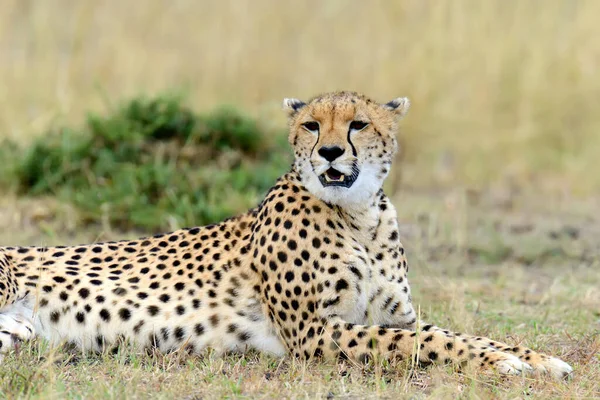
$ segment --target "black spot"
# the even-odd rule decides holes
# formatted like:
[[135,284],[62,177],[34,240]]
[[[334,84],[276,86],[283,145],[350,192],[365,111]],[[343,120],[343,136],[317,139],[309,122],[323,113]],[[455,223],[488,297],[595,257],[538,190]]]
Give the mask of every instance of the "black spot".
[[50,314],[50,318],[51,322],[56,323],[59,321],[60,317],[60,313],[58,311],[54,311]]
[[141,320],[134,326],[133,330],[135,334],[139,334],[139,333],[141,329],[144,324],[144,320]]
[[165,341],[169,339],[169,329],[166,327],[162,327],[160,331],[162,336]]
[[341,279],[339,280],[338,280],[335,286],[336,293],[337,292],[347,289],[349,287],[348,283],[345,279]]
[[166,303],[170,300],[170,296],[169,295],[165,293],[160,296],[159,295],[159,300],[165,303]]
[[131,313],[129,309],[125,308],[121,308],[119,311],[119,315],[122,320],[125,321],[129,320],[131,316]]
[[338,296],[333,299],[330,299],[323,302],[323,308],[325,308],[338,304],[340,301],[340,296]]
[[299,308],[299,304],[297,300],[292,300],[291,303],[291,307],[292,305],[293,310],[298,310]]
[[304,261],[308,261],[310,257],[310,253],[308,251],[304,250],[301,252],[301,256]]
[[183,338],[185,334],[185,332],[184,328],[180,327],[176,327],[174,331],[174,334],[177,340],[181,341]]
[[106,322],[108,322],[112,319],[111,318],[110,312],[106,309],[102,309],[99,314],[102,320]]
[[294,280],[295,277],[293,272],[289,271],[285,273],[285,278],[288,283]]
[[77,312],[76,315],[76,320],[80,323],[84,323],[85,319],[85,314],[82,312]]
[[278,252],[277,256],[279,261],[285,263],[287,260],[287,254],[284,252]]

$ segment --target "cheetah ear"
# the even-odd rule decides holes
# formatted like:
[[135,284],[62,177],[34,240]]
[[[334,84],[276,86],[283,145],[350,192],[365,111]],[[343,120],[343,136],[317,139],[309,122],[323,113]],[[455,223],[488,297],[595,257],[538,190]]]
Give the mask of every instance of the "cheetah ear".
[[292,98],[285,98],[283,101],[283,108],[288,114],[290,116],[294,115],[295,113],[307,104],[298,99]]
[[410,107],[410,102],[408,98],[404,97],[399,97],[384,104],[384,108],[385,108],[396,113],[400,119],[401,118],[404,117],[408,111]]

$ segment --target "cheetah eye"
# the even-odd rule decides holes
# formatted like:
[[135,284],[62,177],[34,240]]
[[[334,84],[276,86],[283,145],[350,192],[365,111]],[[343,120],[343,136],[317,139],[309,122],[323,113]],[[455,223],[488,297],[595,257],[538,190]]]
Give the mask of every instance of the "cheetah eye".
[[313,121],[309,121],[302,124],[302,125],[304,128],[312,133],[317,133],[319,130],[319,126],[318,122]]
[[351,122],[349,128],[353,131],[360,131],[364,129],[365,127],[369,125],[368,122],[360,121],[356,121],[356,120]]

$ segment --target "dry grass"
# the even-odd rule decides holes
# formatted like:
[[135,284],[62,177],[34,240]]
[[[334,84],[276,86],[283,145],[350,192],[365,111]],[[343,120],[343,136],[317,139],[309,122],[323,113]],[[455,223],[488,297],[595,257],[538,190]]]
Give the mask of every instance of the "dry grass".
[[[441,368],[412,370],[406,365],[380,365],[366,371],[335,365],[307,365],[255,355],[224,358],[141,357],[127,352],[112,358],[44,350],[42,342],[25,347],[4,362],[0,371],[0,398],[67,398],[121,399],[150,398],[426,398],[600,398],[600,291],[598,198],[576,199],[577,195],[596,195],[600,189],[596,163],[600,148],[600,79],[596,71],[600,58],[600,2],[591,1],[375,1],[341,0],[292,2],[259,0],[214,1],[146,0],[143,6],[134,1],[110,0],[85,1],[67,0],[42,1],[4,0],[0,5],[0,137],[27,141],[54,125],[81,120],[86,110],[103,110],[127,96],[178,88],[189,92],[190,101],[201,111],[227,101],[282,126],[280,99],[287,96],[307,98],[319,92],[336,89],[357,89],[384,101],[399,95],[410,96],[414,105],[404,124],[405,161],[390,179],[390,193],[404,188],[395,198],[411,263],[412,284],[417,303],[428,319],[443,326],[525,344],[564,358],[577,368],[572,382],[461,374]],[[0,244],[65,244],[138,235],[101,230],[79,231],[75,213],[50,199],[16,199],[7,195],[0,197]],[[537,190],[553,196],[531,196]]]
[[[574,378],[568,382],[558,382],[546,377],[503,377],[492,374],[459,373],[444,367],[411,369],[406,363],[392,364],[382,363],[365,370],[342,364],[302,364],[289,359],[280,360],[256,354],[219,358],[212,356],[190,357],[179,354],[151,357],[126,351],[116,356],[81,355],[76,351],[47,350],[41,342],[26,346],[3,362],[0,374],[0,397],[44,399],[80,398],[109,399],[316,398],[459,398],[472,399],[557,398],[566,399],[597,398],[600,394],[600,279],[598,272],[600,247],[594,240],[600,231],[600,219],[591,212],[599,207],[589,202],[577,203],[577,214],[572,211],[573,202],[559,202],[541,208],[539,198],[515,196],[509,204],[502,193],[487,193],[475,198],[456,191],[404,193],[393,200],[400,208],[401,229],[411,266],[411,280],[416,304],[425,319],[454,330],[485,335],[511,343],[520,343],[562,358],[576,368]],[[68,216],[73,214],[63,205],[52,206],[48,201],[4,199],[0,207],[0,243],[76,243],[101,239],[133,237],[138,234],[73,230]]]
[[57,0],[51,2],[4,0],[0,6],[0,136],[24,139],[44,131],[48,126],[59,121],[80,119],[88,109],[103,109],[123,97],[174,88],[187,90],[194,105],[203,110],[225,102],[237,104],[278,124],[284,124],[279,101],[285,96],[307,97],[333,89],[357,89],[384,101],[403,94],[412,98],[414,106],[405,123],[406,160],[404,179],[413,184],[452,184],[483,185],[500,180],[523,185],[587,193],[600,189],[600,174],[585,172],[595,168],[596,155],[600,153],[600,123],[596,113],[600,105],[600,79],[596,71],[600,58],[600,29],[595,16],[600,14],[598,1],[439,1],[431,4],[420,0],[390,1],[311,0],[298,2],[266,0],[193,1],[147,0],[142,8],[137,2],[114,0],[83,1]]

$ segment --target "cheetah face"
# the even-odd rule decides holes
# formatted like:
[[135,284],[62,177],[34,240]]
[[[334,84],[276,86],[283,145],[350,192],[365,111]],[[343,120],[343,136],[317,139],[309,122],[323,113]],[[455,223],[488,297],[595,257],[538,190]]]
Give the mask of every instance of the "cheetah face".
[[405,98],[399,98],[382,105],[354,92],[335,92],[319,96],[306,103],[297,99],[284,99],[284,109],[288,112],[290,131],[289,140],[295,152],[295,166],[305,187],[316,196],[328,203],[343,206],[364,205],[381,187],[388,173],[397,148],[396,132],[398,120],[406,113],[409,107],[409,101]]

